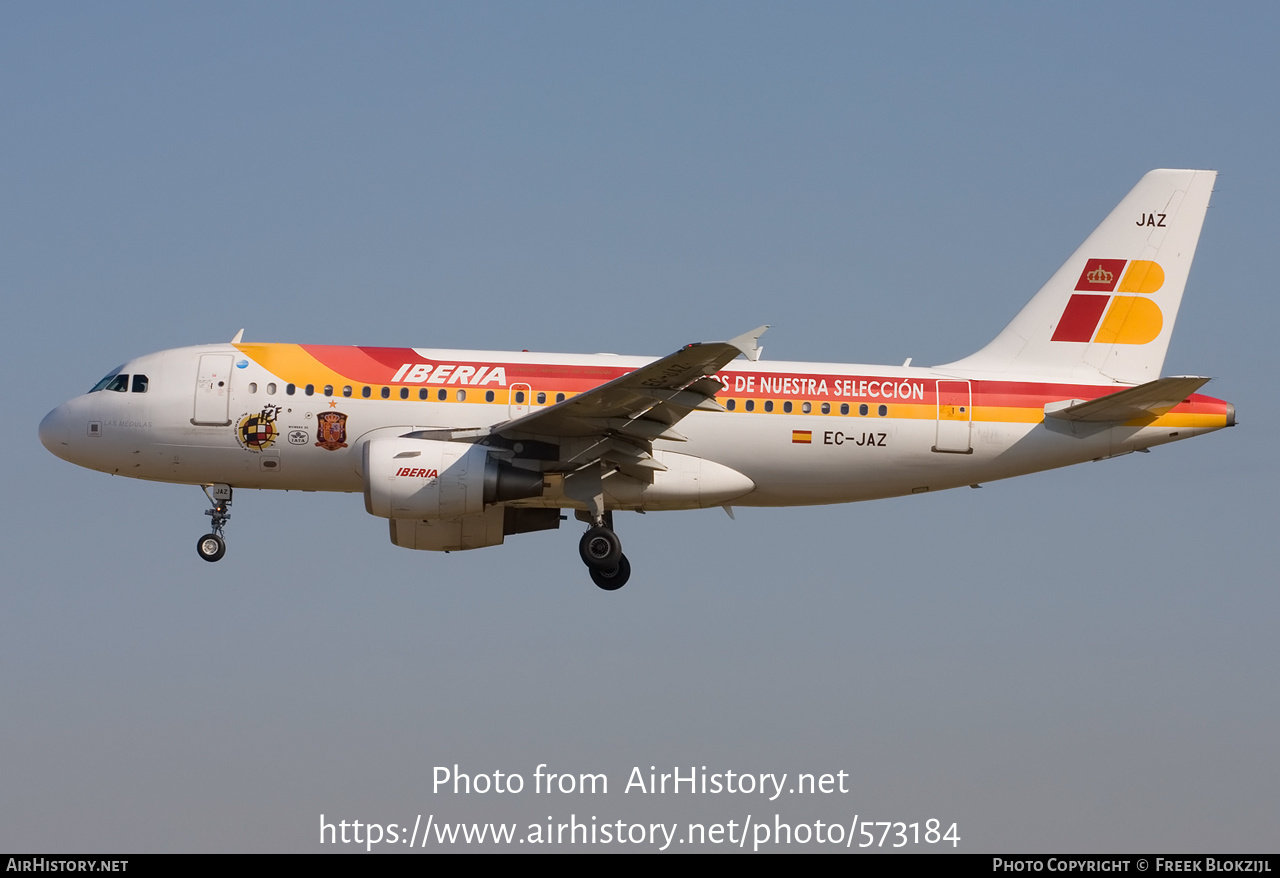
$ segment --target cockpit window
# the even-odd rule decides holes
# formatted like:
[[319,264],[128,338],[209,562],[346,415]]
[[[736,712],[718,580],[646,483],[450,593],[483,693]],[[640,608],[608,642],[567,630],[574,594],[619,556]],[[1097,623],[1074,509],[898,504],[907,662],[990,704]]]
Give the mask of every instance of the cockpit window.
[[118,374],[105,383],[102,389],[110,391],[121,392],[127,392],[129,384],[129,376],[126,374]]
[[118,372],[120,367],[99,381],[89,392],[107,391],[143,393],[147,392],[149,382],[147,376],[143,374],[136,374],[132,376],[132,383],[130,374]]
[[[119,374],[119,370],[124,367],[119,367],[109,373],[91,388],[90,393],[110,389],[120,391],[127,390],[127,375]],[[124,382],[122,386],[115,386],[117,382]]]

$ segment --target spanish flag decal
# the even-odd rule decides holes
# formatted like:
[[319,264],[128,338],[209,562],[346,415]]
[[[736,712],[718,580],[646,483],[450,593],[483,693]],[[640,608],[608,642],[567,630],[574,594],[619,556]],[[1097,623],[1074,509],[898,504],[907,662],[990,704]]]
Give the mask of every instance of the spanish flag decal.
[[793,444],[812,444],[812,431],[792,430],[792,440]]

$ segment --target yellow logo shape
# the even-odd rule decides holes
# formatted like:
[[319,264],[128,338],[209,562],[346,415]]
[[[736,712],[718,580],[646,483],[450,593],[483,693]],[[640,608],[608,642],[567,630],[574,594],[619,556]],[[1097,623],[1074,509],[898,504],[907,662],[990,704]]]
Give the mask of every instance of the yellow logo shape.
[[1157,305],[1149,299],[1133,296],[1115,296],[1094,339],[1095,343],[1145,344],[1155,339],[1160,333],[1163,323],[1162,313]]
[[1153,261],[1145,260],[1133,260],[1129,264],[1116,292],[1123,293],[1133,293],[1148,294],[1156,292],[1162,287],[1165,277],[1163,270],[1160,265]]

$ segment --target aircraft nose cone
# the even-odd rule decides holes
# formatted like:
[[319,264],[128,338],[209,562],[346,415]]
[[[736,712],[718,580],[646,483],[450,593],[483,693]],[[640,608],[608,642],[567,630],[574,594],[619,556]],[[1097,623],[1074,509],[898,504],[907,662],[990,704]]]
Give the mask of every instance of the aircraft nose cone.
[[60,406],[47,414],[42,420],[39,426],[39,437],[42,444],[54,455],[65,459],[69,449],[69,440],[70,432],[68,420],[68,414],[65,406]]

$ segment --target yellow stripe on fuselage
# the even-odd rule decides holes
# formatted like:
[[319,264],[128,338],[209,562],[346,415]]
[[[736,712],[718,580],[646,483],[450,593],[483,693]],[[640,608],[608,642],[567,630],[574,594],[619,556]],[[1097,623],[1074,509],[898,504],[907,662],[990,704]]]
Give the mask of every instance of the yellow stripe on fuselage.
[[321,385],[342,385],[358,383],[326,366],[298,345],[279,343],[262,344],[238,344],[234,346],[252,360],[285,382],[301,386],[308,384]]

